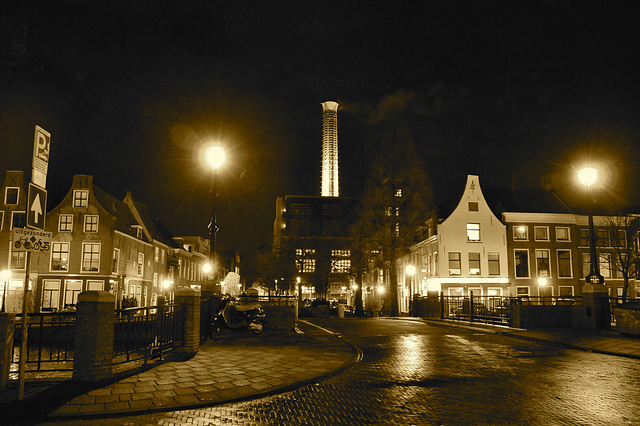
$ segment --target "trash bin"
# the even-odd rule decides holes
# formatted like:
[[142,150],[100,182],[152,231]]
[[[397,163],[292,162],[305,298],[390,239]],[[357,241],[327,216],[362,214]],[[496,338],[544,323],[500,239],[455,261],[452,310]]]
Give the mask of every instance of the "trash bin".
[[340,318],[344,318],[345,314],[345,305],[341,304],[339,304],[338,307],[338,317]]

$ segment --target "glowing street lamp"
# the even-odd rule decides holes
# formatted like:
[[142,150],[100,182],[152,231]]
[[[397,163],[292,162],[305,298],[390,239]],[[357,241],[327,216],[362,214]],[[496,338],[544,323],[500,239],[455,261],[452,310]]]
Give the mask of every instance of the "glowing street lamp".
[[216,219],[216,209],[217,187],[218,171],[225,165],[227,157],[225,149],[221,146],[216,144],[207,148],[205,152],[205,161],[212,170],[212,185],[211,189],[212,199],[212,209],[210,227],[210,255],[211,271],[215,279],[217,266],[216,263],[216,236],[218,229]]
[[5,304],[7,288],[7,284],[12,274],[11,270],[2,270],[0,273],[0,281],[3,281],[4,285],[3,295],[2,302],[2,306],[0,312],[5,312]]
[[588,166],[577,171],[577,176],[579,183],[585,187],[588,197],[588,217],[590,240],[590,271],[584,280],[588,284],[604,284],[604,279],[600,274],[596,246],[596,238],[593,219],[593,199],[591,193],[591,188],[597,183],[599,175],[598,169]]

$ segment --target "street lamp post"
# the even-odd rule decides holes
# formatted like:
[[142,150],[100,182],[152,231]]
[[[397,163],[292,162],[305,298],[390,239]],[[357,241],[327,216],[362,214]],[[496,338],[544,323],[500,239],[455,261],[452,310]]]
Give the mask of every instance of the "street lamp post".
[[5,304],[7,288],[8,281],[10,278],[12,274],[11,270],[2,270],[0,273],[0,280],[3,281],[4,285],[1,312],[4,313],[5,311]]
[[584,167],[577,172],[578,181],[584,186],[587,192],[588,202],[588,218],[590,250],[590,272],[585,278],[586,284],[604,284],[604,280],[599,271],[599,265],[596,247],[597,237],[595,231],[593,217],[593,200],[591,192],[591,187],[597,183],[598,179],[598,169],[591,167]]
[[217,179],[220,168],[226,163],[226,151],[221,145],[212,145],[205,150],[205,160],[207,164],[212,170],[212,184],[211,188],[212,200],[212,204],[210,228],[210,259],[212,271],[212,275],[215,279],[217,275],[218,266],[216,262],[216,235],[218,230],[216,218]]

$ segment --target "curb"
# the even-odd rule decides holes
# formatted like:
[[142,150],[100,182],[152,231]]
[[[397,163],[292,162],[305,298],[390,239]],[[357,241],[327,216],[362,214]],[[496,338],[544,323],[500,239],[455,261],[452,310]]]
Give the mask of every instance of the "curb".
[[264,391],[213,402],[202,402],[190,404],[178,405],[140,409],[122,410],[114,410],[109,412],[80,414],[76,413],[64,414],[49,414],[40,419],[50,421],[109,418],[126,415],[131,416],[174,411],[194,409],[208,407],[212,407],[226,404],[246,401],[263,398],[292,391],[311,384],[331,378],[356,365],[362,360],[362,352],[359,348],[347,341],[341,335],[324,330],[324,331],[340,340],[351,349],[352,353],[351,359],[335,370],[318,376],[284,385],[284,386]]

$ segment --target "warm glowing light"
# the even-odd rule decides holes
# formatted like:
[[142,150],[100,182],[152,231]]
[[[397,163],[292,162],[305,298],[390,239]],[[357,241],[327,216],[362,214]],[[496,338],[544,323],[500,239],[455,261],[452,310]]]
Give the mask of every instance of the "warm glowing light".
[[387,289],[383,286],[378,286],[377,290],[379,294],[384,294],[386,290]]
[[548,280],[546,278],[542,277],[540,278],[538,278],[538,285],[542,287],[546,286],[548,284]]
[[169,280],[164,280],[162,283],[162,289],[166,290],[166,289],[170,288],[173,284],[173,281]]
[[2,270],[0,273],[0,281],[7,281],[12,275],[12,271],[10,270]]
[[226,160],[226,152],[223,147],[218,145],[214,145],[207,148],[205,154],[205,160],[207,164],[210,168],[214,170],[218,170],[225,164]]
[[357,291],[358,289],[358,285],[354,283],[352,286],[352,290],[354,291]]
[[405,268],[405,270],[406,274],[410,276],[414,276],[416,273],[416,267],[413,265],[407,265]]
[[577,176],[578,180],[581,184],[587,188],[589,188],[597,183],[599,175],[598,169],[588,166],[581,169],[577,172]]
[[213,269],[211,264],[209,263],[205,263],[202,267],[202,271],[207,274],[211,272],[212,270]]

